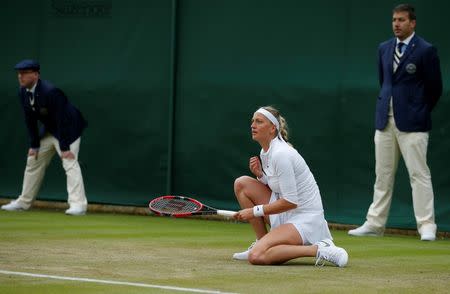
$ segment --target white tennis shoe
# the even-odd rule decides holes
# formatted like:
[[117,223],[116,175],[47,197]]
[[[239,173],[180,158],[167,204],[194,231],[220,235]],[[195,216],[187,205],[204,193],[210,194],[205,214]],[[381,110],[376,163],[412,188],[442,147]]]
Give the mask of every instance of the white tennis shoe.
[[82,208],[84,207],[76,206],[72,206],[64,212],[66,213],[64,214],[76,216],[81,216],[86,214],[86,209]]
[[254,247],[258,240],[255,240],[248,248],[247,250],[242,252],[236,253],[233,254],[233,259],[240,260],[248,260],[249,254],[251,249]]
[[419,230],[419,232],[422,241],[435,241],[436,239],[436,229],[437,229],[435,224],[423,224]]
[[26,210],[29,208],[24,205],[22,205],[19,201],[15,200],[14,200],[9,203],[1,206],[2,211],[3,210],[10,211],[15,211]]
[[323,266],[326,260],[327,261],[332,263],[339,267],[343,267],[347,264],[348,260],[348,253],[343,248],[335,246],[333,242],[329,239],[325,239],[315,244],[319,247],[318,248],[316,258],[316,265]]
[[421,234],[421,240],[424,241],[435,241],[436,239],[436,234],[432,232],[425,232]]
[[374,236],[376,237],[381,236],[379,237],[383,236],[384,232],[384,229],[382,228],[378,229],[371,226],[366,223],[363,224],[363,225],[359,227],[348,231],[348,234],[354,236]]

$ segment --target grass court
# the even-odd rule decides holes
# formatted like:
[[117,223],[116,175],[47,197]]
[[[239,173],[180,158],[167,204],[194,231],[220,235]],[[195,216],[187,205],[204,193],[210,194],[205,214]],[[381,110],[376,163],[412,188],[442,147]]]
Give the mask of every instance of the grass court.
[[[66,216],[62,211],[31,210],[26,212],[12,212],[0,211],[0,293],[35,293],[193,293],[320,293],[447,293],[450,288],[450,239],[441,239],[435,242],[422,242],[415,236],[388,235],[382,238],[348,236],[346,231],[331,231],[337,245],[343,247],[349,252],[349,265],[341,269],[328,264],[323,267],[315,267],[313,258],[296,259],[280,266],[255,266],[231,259],[232,253],[244,250],[254,239],[251,229],[248,224],[197,219],[179,219],[150,216],[97,213],[90,213],[83,217]],[[47,276],[69,277],[75,280],[52,279]],[[23,276],[18,273],[44,275],[43,277]],[[102,283],[97,280],[115,282],[120,284]],[[87,282],[81,279],[94,279]]]

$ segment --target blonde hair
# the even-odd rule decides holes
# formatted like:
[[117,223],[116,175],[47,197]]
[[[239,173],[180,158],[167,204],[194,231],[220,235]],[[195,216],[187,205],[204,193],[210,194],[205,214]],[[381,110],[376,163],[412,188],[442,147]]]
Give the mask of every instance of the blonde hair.
[[277,109],[272,106],[264,106],[260,108],[262,108],[270,112],[271,114],[275,116],[275,117],[278,121],[280,125],[280,133],[283,139],[287,142],[288,142],[289,137],[288,130],[288,126],[286,121],[284,117],[280,115],[280,113]]

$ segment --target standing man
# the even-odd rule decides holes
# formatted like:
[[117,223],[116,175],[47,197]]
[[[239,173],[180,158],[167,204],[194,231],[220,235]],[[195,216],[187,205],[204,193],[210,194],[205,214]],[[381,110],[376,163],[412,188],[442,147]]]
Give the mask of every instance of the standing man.
[[400,154],[403,158],[409,174],[412,189],[413,205],[418,231],[424,241],[435,241],[437,227],[435,223],[433,190],[430,171],[426,161],[428,140],[431,127],[431,113],[442,93],[442,82],[439,59],[437,53],[436,48],[415,34],[416,18],[414,7],[408,4],[401,4],[394,8],[392,24],[395,37],[381,44],[378,50],[378,70],[381,89],[377,100],[375,121],[376,129],[375,135],[376,179],[374,187],[373,203],[369,207],[365,223],[361,226],[348,232],[352,236],[382,236],[387,220],[392,197],[395,175]]
[[[61,157],[63,167],[67,177],[68,202],[70,206],[64,213],[71,215],[85,215],[87,204],[81,170],[78,161],[78,156],[80,145],[80,137],[87,124],[79,110],[70,103],[64,93],[50,83],[40,79],[40,64],[33,60],[23,60],[14,67],[18,74],[18,80],[20,85],[19,96],[24,113],[25,121],[28,130],[30,142],[21,195],[15,200],[1,207],[4,210],[12,211],[21,210],[26,210],[30,207],[38,192],[44,177],[45,171],[55,153]],[[42,127],[39,132],[38,121],[40,121]]]

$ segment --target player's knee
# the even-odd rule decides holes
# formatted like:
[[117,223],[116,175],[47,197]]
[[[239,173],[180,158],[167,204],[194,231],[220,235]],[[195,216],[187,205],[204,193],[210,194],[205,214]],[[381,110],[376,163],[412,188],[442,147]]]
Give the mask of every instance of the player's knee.
[[256,265],[264,265],[269,264],[265,257],[265,256],[264,252],[256,250],[252,250],[249,254],[249,255],[248,259],[251,264]]
[[234,183],[234,190],[236,194],[236,195],[243,191],[245,188],[248,181],[249,176],[242,176],[238,178],[237,178]]

